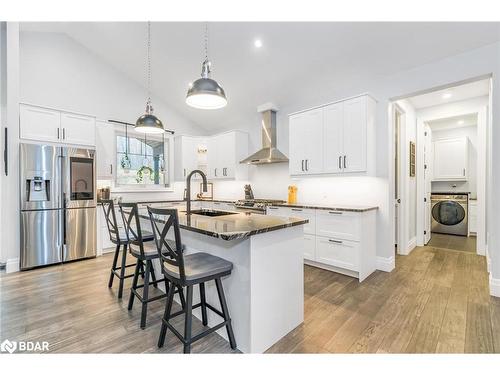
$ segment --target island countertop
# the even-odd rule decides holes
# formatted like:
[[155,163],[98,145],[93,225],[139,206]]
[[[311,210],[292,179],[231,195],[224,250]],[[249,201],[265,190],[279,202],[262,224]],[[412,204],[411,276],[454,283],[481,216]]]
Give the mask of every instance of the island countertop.
[[[229,241],[237,239],[245,238],[262,233],[265,233],[304,224],[308,223],[308,219],[303,219],[292,217],[278,217],[252,213],[232,213],[228,215],[213,217],[195,214],[187,215],[185,212],[178,210],[179,218],[179,224],[182,229],[199,233]],[[141,218],[149,220],[147,209],[141,207],[139,214]]]
[[270,206],[279,207],[284,207],[306,209],[331,210],[337,211],[356,212],[364,212],[378,209],[378,206],[364,205],[357,205],[335,204],[330,204],[298,203],[294,204],[286,203],[274,203]]

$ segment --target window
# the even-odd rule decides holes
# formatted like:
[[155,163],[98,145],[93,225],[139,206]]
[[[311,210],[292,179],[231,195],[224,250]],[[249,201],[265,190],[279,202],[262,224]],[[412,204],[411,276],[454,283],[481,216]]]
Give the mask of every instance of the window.
[[125,185],[157,187],[170,187],[170,164],[171,166],[170,138],[168,137],[149,135],[145,137],[129,133],[128,140],[125,134],[117,133],[116,138],[117,166],[116,185]]

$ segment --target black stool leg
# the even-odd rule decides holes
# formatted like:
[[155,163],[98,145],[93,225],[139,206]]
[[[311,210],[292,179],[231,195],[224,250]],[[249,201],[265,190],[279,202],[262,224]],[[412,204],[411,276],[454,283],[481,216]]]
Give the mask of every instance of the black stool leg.
[[172,287],[177,288],[178,291],[182,309],[184,310],[186,306],[186,302],[183,289],[182,286],[176,286],[172,284],[171,283]]
[[208,324],[207,314],[206,299],[205,290],[205,286],[204,282],[199,284],[200,294],[201,309],[202,315],[202,322],[203,326],[207,326]]
[[[162,324],[159,338],[158,342],[158,346],[160,349],[164,345],[167,328],[166,322],[169,321],[175,290],[175,285],[171,284],[169,289],[168,286],[167,286],[168,290],[168,294],[164,315],[162,320]],[[165,284],[167,285],[167,282]]]
[[186,305],[185,312],[185,318],[184,341],[185,339],[184,348],[184,353],[190,353],[191,347],[191,337],[192,331],[191,333],[192,325],[192,308],[193,286],[191,285],[187,287]]
[[227,305],[222,285],[220,277],[214,280],[215,281],[221,307],[223,315],[224,315],[224,319],[227,323],[226,324],[227,333],[229,338],[230,346],[232,349],[236,349],[236,343],[230,319],[229,311]]
[[157,288],[158,287],[157,282],[153,265],[151,260],[147,261],[150,263],[151,275],[152,282],[155,288]]
[[135,296],[134,292],[137,288],[138,279],[142,262],[139,258],[137,260],[134,273],[133,280],[130,293],[128,305],[128,310],[132,309]]
[[142,304],[141,321],[140,325],[141,329],[144,329],[146,325],[147,311],[147,307],[149,295],[149,286],[150,270],[151,272],[150,266],[150,262],[146,262],[146,269],[144,279],[144,283],[142,299]]
[[118,244],[116,247],[112,266],[109,280],[108,285],[109,288],[111,288],[113,283],[114,273],[114,272],[116,269],[117,262],[119,254],[120,249],[120,245]]
[[120,273],[120,281],[119,285],[118,298],[122,298],[124,281],[125,277],[126,264],[127,252],[127,245],[125,244],[124,243],[123,248],[122,259]]
[[142,260],[140,266],[141,278],[144,279],[145,272],[143,263]]

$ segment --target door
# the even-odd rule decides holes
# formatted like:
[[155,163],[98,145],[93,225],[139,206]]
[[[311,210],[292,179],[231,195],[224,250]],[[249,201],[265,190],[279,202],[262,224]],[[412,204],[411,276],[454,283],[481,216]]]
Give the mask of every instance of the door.
[[63,262],[96,256],[97,243],[96,228],[96,210],[95,206],[90,208],[82,208],[64,209],[64,231]]
[[217,165],[219,166],[221,178],[231,178],[235,176],[235,170],[236,156],[235,149],[236,137],[234,132],[229,132],[217,136]]
[[359,97],[344,102],[344,115],[343,138],[343,149],[342,166],[344,172],[362,172],[366,171],[367,162],[366,158],[367,138],[367,113],[367,97]]
[[69,148],[63,148],[63,196],[65,204],[64,208],[92,207],[96,207],[96,187],[95,176],[94,151],[89,149]]
[[424,195],[424,205],[425,209],[424,214],[425,215],[424,244],[426,244],[430,241],[431,237],[431,193],[432,169],[433,158],[432,155],[432,132],[431,128],[427,125],[425,125],[424,136]]
[[115,174],[115,145],[116,139],[113,125],[106,122],[99,122],[96,123],[96,162],[97,178],[112,178]]
[[197,139],[193,137],[185,137],[183,136],[181,141],[182,143],[181,147],[182,151],[182,168],[183,166],[182,175],[184,179],[185,179],[191,171],[197,169]]
[[58,142],[63,139],[60,128],[61,119],[60,112],[54,110],[38,107],[21,104],[20,107],[20,138],[33,140],[43,142],[43,141]]
[[400,231],[403,227],[400,221],[402,219],[401,210],[401,161],[400,163],[401,155],[401,142],[400,142],[402,123],[402,113],[396,105],[394,105],[394,209],[395,207],[394,215],[395,231],[394,236],[395,236],[394,240],[395,248],[401,253],[403,248],[401,245],[398,249],[398,244],[401,242],[402,238]]
[[96,144],[95,135],[95,118],[87,116],[62,112],[61,117],[62,140],[64,143],[94,146]]
[[217,136],[213,137],[210,137],[207,141],[207,177],[210,179],[216,179],[221,177],[221,173],[220,168],[218,165],[218,147]]
[[62,262],[61,255],[62,239],[60,233],[62,233],[61,210],[57,209],[52,209],[48,210],[28,211],[21,211],[21,249],[20,253],[21,269],[27,269],[39,266],[58,263]]
[[335,103],[324,108],[324,142],[323,146],[324,164],[324,171],[327,173],[338,173],[342,172],[343,160],[343,119],[344,115],[343,110],[343,103]]

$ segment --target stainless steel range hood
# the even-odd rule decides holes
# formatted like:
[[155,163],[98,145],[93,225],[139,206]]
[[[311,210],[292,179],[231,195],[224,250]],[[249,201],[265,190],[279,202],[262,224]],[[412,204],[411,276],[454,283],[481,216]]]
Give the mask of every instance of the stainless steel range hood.
[[240,162],[242,164],[266,164],[288,162],[289,160],[283,153],[276,148],[276,109],[271,103],[259,106],[258,110],[262,115],[261,128],[262,126],[262,148],[258,151]]

